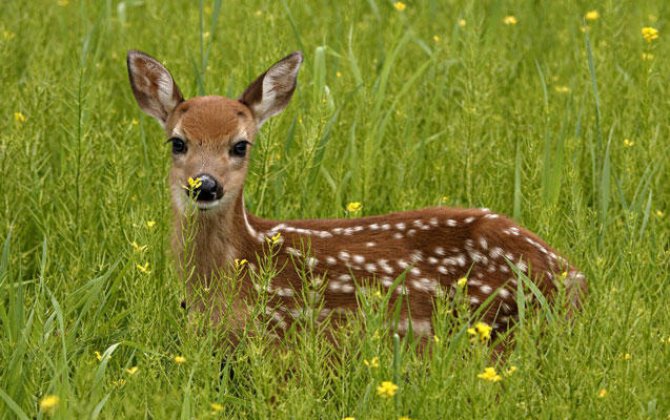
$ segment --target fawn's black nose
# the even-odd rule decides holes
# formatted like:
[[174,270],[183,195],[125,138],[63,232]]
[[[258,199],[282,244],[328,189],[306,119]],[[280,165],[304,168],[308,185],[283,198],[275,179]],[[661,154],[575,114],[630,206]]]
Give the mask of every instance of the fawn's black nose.
[[219,200],[223,195],[223,189],[213,177],[207,174],[200,174],[195,178],[197,183],[195,187],[192,190],[191,194],[199,201],[205,202]]

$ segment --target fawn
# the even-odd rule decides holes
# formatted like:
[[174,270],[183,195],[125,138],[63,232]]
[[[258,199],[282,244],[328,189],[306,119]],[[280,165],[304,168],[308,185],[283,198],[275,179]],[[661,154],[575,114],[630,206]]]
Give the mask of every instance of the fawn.
[[[528,277],[546,297],[553,298],[563,282],[571,308],[578,308],[586,286],[584,275],[559,256],[540,238],[505,217],[485,209],[436,208],[351,219],[272,221],[253,216],[245,210],[243,192],[249,158],[257,131],[266,120],[286,107],[296,87],[297,74],[304,57],[295,51],[272,66],[252,83],[237,100],[216,96],[197,97],[185,100],[167,69],[153,58],[139,51],[129,51],[127,61],[130,81],[135,98],[143,111],[158,120],[171,144],[173,160],[169,178],[175,222],[174,252],[180,258],[187,287],[187,301],[190,308],[205,311],[218,304],[220,309],[211,314],[213,323],[219,322],[223,311],[233,311],[226,319],[241,330],[250,319],[249,308],[261,292],[272,295],[265,313],[280,335],[302,314],[304,304],[300,299],[305,273],[317,288],[322,304],[317,317],[320,321],[346,315],[357,308],[357,290],[362,284],[379,288],[391,296],[390,304],[401,298],[405,301],[395,328],[400,335],[433,336],[432,320],[436,296],[453,294],[460,279],[467,278],[467,298],[473,310],[488,301],[482,316],[496,335],[504,332],[513,324],[517,314],[516,293],[520,274]],[[196,291],[234,276],[240,276],[239,296],[225,306],[221,296],[204,296]],[[263,290],[251,280],[260,258],[273,252],[277,272]],[[195,231],[190,255],[185,255],[184,228],[188,212],[195,212]],[[236,261],[249,261],[240,266]]]

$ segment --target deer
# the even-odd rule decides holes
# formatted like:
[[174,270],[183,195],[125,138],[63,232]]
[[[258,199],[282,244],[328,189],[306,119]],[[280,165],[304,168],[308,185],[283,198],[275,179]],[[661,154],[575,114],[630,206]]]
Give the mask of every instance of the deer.
[[[264,293],[271,295],[265,313],[279,336],[303,314],[302,290],[314,284],[322,302],[318,315],[319,322],[356,311],[359,305],[356,295],[363,286],[377,288],[390,296],[389,307],[398,301],[404,302],[394,329],[402,338],[410,333],[422,339],[432,338],[436,298],[453,296],[458,287],[467,287],[466,304],[472,311],[483,309],[482,320],[490,326],[494,335],[502,335],[513,326],[518,317],[516,293],[522,276],[551,300],[561,288],[572,311],[580,308],[587,288],[585,276],[536,235],[505,216],[486,209],[439,207],[347,219],[271,220],[255,216],[245,209],[243,189],[256,136],[264,122],[286,108],[297,86],[297,76],[304,56],[296,51],[277,62],[255,79],[237,99],[215,96],[201,96],[185,99],[170,73],[159,61],[140,51],[130,50],[127,56],[128,75],[134,96],[141,110],[159,122],[171,146],[172,162],[169,176],[174,222],[172,246],[185,282],[188,309],[200,312],[216,307],[211,313],[211,323],[218,324],[228,310],[228,322],[237,330],[242,330],[251,318],[249,307]],[[238,296],[224,304],[224,297],[214,293],[207,296],[201,292],[234,276],[239,278]],[[251,280],[263,257],[271,252],[276,270],[269,284],[261,286]],[[193,220],[192,244],[187,249],[185,229],[190,216]]]

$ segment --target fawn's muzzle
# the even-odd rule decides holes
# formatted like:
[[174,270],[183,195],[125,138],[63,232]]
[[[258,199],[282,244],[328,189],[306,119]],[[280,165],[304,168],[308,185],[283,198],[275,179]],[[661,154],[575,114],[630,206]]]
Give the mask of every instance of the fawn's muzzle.
[[189,193],[200,202],[209,202],[219,200],[223,195],[223,189],[219,183],[211,176],[207,174],[200,174],[195,178],[199,181],[197,186]]

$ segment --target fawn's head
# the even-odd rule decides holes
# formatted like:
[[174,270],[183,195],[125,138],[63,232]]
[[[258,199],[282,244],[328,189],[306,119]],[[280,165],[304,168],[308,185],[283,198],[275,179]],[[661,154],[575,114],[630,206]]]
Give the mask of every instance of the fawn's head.
[[237,100],[216,96],[195,97],[185,100],[169,72],[159,61],[139,51],[129,51],[127,61],[130,81],[135,98],[143,111],[158,120],[165,132],[172,149],[173,162],[170,172],[170,182],[174,204],[182,213],[192,202],[200,212],[207,210],[224,209],[231,205],[241,193],[247,172],[249,152],[253,145],[257,131],[266,119],[282,111],[287,105],[295,90],[298,71],[303,59],[300,52],[295,52],[276,63],[254,81]]

